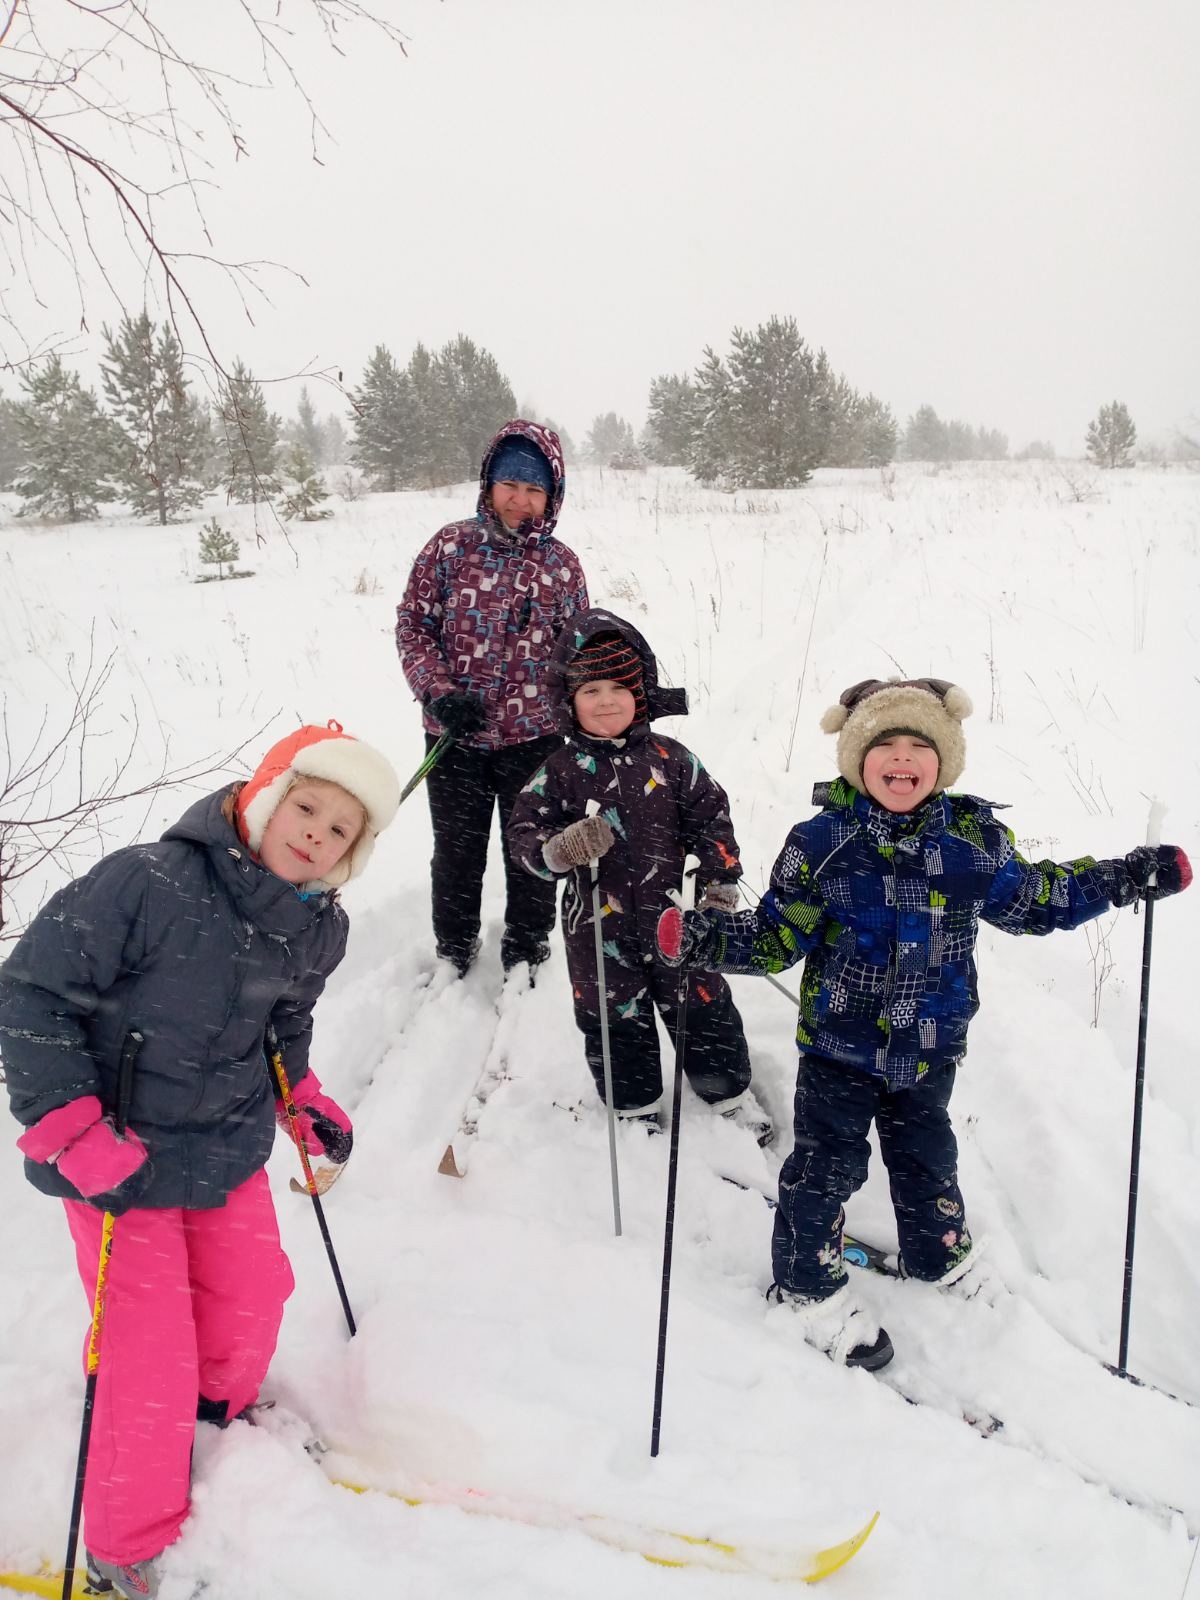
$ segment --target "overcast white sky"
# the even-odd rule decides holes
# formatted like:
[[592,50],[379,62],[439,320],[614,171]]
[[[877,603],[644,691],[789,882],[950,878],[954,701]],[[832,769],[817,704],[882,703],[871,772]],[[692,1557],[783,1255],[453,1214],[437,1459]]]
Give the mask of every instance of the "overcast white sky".
[[[221,188],[206,207],[221,252],[287,261],[309,278],[307,291],[281,281],[253,331],[223,316],[216,330],[263,375],[313,362],[342,367],[351,384],[377,341],[404,361],[418,338],[435,346],[462,329],[494,352],[519,394],[582,436],[596,411],[615,409],[640,426],[652,377],[695,367],[707,342],[723,350],[732,328],[789,312],[855,386],[879,393],[903,420],[917,405],[1006,430],[1015,449],[1037,436],[1080,452],[1085,424],[1104,400],[1125,399],[1144,439],[1200,418],[1200,4],[1182,0],[604,0],[375,0],[409,35],[407,58],[360,31],[345,35],[346,59],[301,47],[302,63],[337,140],[313,166],[298,105],[283,89],[259,94],[246,114],[251,159],[220,168]],[[158,0],[164,16],[195,0]]]

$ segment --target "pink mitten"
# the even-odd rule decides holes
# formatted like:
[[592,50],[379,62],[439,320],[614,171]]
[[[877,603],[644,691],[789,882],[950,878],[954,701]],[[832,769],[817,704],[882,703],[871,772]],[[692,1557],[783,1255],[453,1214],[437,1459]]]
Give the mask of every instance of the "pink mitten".
[[[311,1069],[292,1089],[292,1098],[298,1113],[296,1124],[309,1154],[324,1154],[333,1162],[341,1166],[349,1159],[353,1142],[352,1124],[348,1116],[337,1103],[323,1093],[317,1075]],[[282,1100],[277,1100],[275,1109],[276,1119],[280,1127],[291,1136],[290,1120]]]
[[115,1190],[138,1170],[147,1158],[146,1148],[136,1133],[128,1129],[123,1136],[118,1135],[110,1121],[105,1119],[95,1122],[58,1157],[56,1164],[58,1169],[85,1199]]
[[47,1113],[17,1140],[17,1146],[24,1155],[36,1163],[53,1162],[90,1127],[99,1121],[102,1115],[102,1106],[98,1097],[91,1095],[72,1100]]

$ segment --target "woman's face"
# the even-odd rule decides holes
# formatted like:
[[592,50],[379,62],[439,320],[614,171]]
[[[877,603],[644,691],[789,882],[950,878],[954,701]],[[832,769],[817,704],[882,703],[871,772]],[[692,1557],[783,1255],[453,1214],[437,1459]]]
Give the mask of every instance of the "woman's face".
[[543,516],[547,505],[547,493],[537,485],[514,479],[507,479],[493,483],[490,496],[492,509],[507,529],[514,531],[526,520]]

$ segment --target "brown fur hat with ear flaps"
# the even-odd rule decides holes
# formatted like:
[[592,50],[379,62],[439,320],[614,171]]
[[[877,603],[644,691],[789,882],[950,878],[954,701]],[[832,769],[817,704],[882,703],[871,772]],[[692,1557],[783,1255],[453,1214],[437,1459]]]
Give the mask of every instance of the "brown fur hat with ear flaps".
[[973,709],[967,692],[947,680],[924,678],[915,680],[865,680],[848,688],[820,720],[823,731],[838,734],[837,759],[839,773],[852,787],[862,790],[864,759],[871,748],[893,734],[909,733],[930,743],[939,755],[939,769],[934,794],[955,785],[965,767],[965,741],[961,724]]

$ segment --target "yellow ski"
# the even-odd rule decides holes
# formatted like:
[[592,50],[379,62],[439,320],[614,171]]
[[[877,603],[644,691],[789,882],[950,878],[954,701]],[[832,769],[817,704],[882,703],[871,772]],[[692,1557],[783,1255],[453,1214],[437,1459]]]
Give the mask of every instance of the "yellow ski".
[[653,1564],[677,1567],[699,1567],[720,1572],[767,1577],[777,1581],[817,1583],[846,1564],[864,1544],[878,1521],[878,1511],[854,1535],[839,1543],[806,1556],[764,1547],[752,1549],[703,1536],[650,1528],[598,1515],[578,1515],[546,1503],[522,1503],[480,1492],[430,1489],[421,1493],[372,1486],[332,1477],[333,1484],[356,1494],[380,1493],[412,1506],[443,1506],[539,1528],[581,1532],[597,1542],[632,1553]]
[[[61,1600],[64,1573],[60,1571],[56,1573],[45,1572],[39,1575],[31,1575],[16,1573],[0,1573],[0,1589],[6,1589],[23,1595],[41,1597],[45,1600]],[[84,1600],[95,1592],[86,1588],[86,1575],[81,1568],[76,1570],[72,1589],[72,1600]]]

